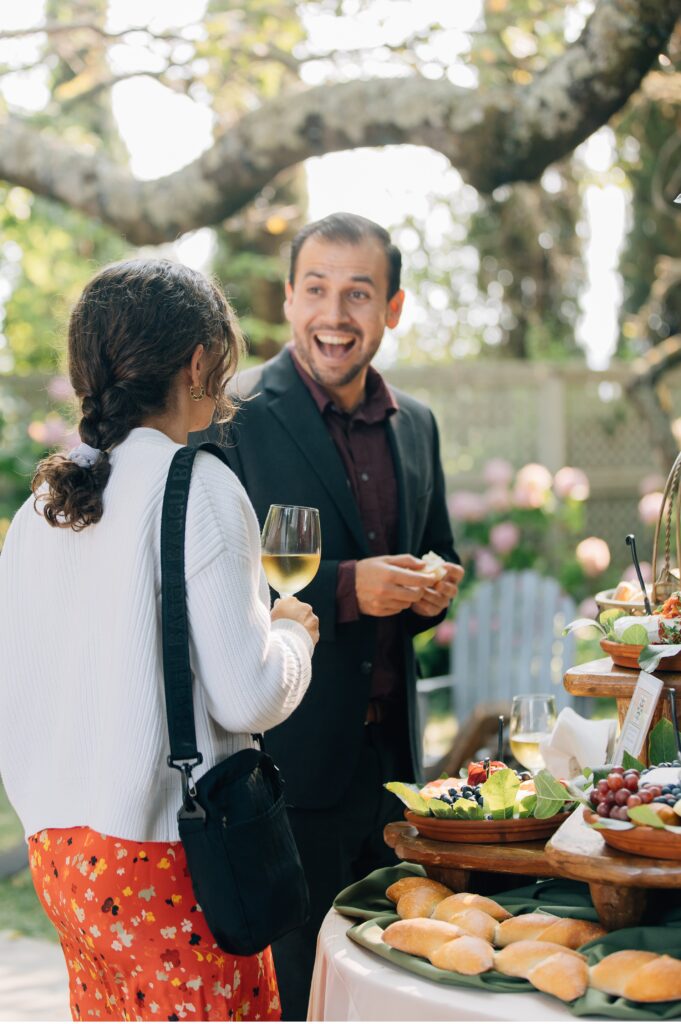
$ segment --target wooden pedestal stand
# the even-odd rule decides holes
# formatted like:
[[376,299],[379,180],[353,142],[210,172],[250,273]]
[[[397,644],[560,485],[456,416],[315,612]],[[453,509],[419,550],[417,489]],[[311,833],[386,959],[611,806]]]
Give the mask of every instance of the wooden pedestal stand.
[[[681,861],[662,860],[632,855],[609,848],[598,831],[589,827],[583,820],[583,811],[580,806],[546,843],[545,854],[553,875],[588,882],[592,900],[603,926],[609,930],[634,926],[640,923],[647,909],[652,890],[681,890]],[[667,903],[679,899],[678,893],[667,896]]]
[[[564,687],[570,693],[576,696],[599,697],[616,697],[619,722],[621,726],[625,717],[638,677],[639,671],[615,666],[608,656],[569,669],[564,676]],[[653,717],[650,728],[652,729],[662,717],[671,719],[671,710],[666,689],[672,687],[677,693],[677,707],[681,706],[681,673],[658,672],[658,678],[663,680],[664,688]],[[645,748],[641,753],[640,759],[648,763],[647,742]]]
[[384,828],[384,838],[387,845],[393,848],[400,859],[422,864],[429,878],[442,882],[455,892],[468,891],[471,871],[529,876],[533,878],[554,876],[555,871],[545,854],[545,843],[544,839],[524,843],[516,842],[501,844],[478,844],[443,842],[425,838],[419,835],[415,828],[406,822],[392,822]]

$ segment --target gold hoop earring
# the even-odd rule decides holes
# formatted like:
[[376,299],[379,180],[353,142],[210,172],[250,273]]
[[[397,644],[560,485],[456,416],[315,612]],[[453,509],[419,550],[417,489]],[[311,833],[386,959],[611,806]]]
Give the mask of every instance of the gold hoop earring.
[[198,393],[195,393],[195,389],[193,384],[189,386],[189,390],[190,396],[192,400],[197,402],[203,400],[206,394],[204,386],[200,384]]

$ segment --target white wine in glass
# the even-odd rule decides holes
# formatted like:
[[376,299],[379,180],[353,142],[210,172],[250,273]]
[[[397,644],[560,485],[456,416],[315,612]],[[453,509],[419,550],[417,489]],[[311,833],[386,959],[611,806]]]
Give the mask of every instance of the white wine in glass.
[[270,586],[282,597],[294,595],[308,585],[317,573],[320,564],[321,548],[319,513],[317,509],[300,506],[271,505],[263,529],[261,538],[262,550],[261,557],[264,570]]
[[527,769],[534,774],[545,767],[544,761],[539,748],[539,743],[550,735],[556,720],[555,698],[549,694],[513,696],[509,734],[511,751],[516,760]]

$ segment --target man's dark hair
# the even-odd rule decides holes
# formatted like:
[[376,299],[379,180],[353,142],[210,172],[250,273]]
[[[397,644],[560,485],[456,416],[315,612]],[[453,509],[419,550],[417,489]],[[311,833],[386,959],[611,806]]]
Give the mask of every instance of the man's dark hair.
[[291,245],[289,275],[289,283],[293,286],[298,255],[305,241],[312,236],[318,237],[326,241],[356,245],[368,238],[373,238],[381,244],[386,256],[388,268],[388,301],[392,298],[400,288],[401,264],[401,252],[391,241],[390,236],[384,228],[372,221],[356,214],[339,212],[307,225],[300,230],[293,239]]

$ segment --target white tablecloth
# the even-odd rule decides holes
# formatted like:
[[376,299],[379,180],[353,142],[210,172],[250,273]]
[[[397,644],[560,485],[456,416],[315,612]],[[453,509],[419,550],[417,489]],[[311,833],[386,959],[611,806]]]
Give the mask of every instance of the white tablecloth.
[[536,993],[491,993],[480,990],[440,985],[404,971],[359,946],[347,937],[346,933],[352,922],[332,910],[326,916],[319,935],[308,1014],[308,1021],[571,1021],[575,1024],[586,1019],[574,1017],[558,1000]]

